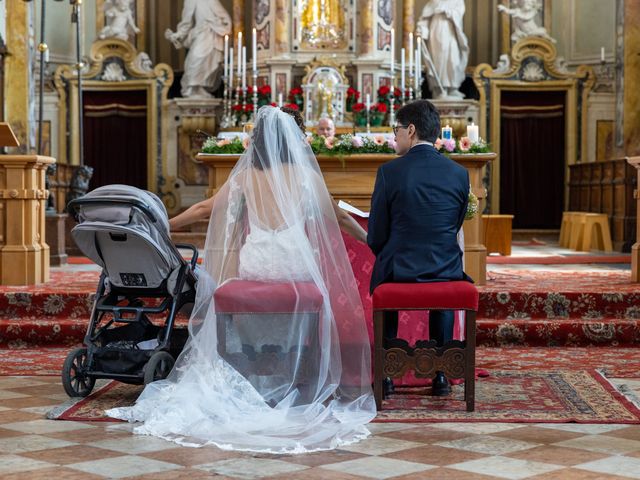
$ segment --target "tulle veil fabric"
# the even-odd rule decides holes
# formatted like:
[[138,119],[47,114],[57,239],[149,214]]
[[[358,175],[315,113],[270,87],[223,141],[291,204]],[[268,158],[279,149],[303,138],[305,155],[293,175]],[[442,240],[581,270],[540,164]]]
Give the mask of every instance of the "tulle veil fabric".
[[[371,388],[370,346],[361,302],[330,198],[314,155],[292,117],[274,107],[262,107],[257,114],[250,144],[215,197],[207,234],[203,270],[199,275],[196,302],[189,323],[190,337],[169,378],[147,385],[134,406],[108,410],[108,416],[142,423],[134,428],[135,433],[153,435],[189,446],[212,444],[224,449],[280,453],[298,453],[336,448],[365,438],[370,433],[365,425],[375,417],[376,411]],[[316,322],[311,321],[302,302],[293,313],[235,316],[227,327],[226,350],[251,356],[265,347],[292,353],[293,365],[269,375],[240,373],[227,357],[219,354],[216,324],[218,320],[213,294],[217,287],[238,278],[257,281],[258,288],[271,289],[276,284],[288,284],[295,289],[302,281],[315,286],[322,296],[322,304]],[[309,355],[309,339],[319,338],[316,355]],[[301,385],[295,373],[302,368],[311,373]],[[282,312],[275,298],[266,311]]]

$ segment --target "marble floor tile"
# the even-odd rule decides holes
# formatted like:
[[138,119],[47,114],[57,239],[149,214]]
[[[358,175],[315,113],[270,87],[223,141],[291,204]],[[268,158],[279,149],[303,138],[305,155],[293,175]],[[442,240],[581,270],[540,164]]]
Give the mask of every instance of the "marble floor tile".
[[32,434],[40,434],[57,432],[68,431],[97,428],[97,427],[77,422],[70,422],[41,419],[1,424],[2,428]]
[[368,478],[379,479],[385,479],[413,473],[422,472],[435,468],[436,466],[382,457],[371,457],[326,465],[320,468]]
[[482,458],[486,455],[469,451],[451,448],[447,448],[435,445],[424,445],[419,447],[400,451],[384,455],[383,457],[440,466],[444,466],[456,463],[460,463],[476,459]]
[[460,470],[475,473],[479,473],[512,480],[524,479],[532,476],[557,470],[563,467],[551,464],[523,460],[499,456],[494,456],[447,466],[451,469]]
[[623,456],[613,456],[577,465],[574,468],[593,472],[624,476],[636,479],[640,479],[640,459]]
[[73,469],[91,474],[100,475],[110,478],[124,478],[136,475],[174,470],[182,468],[178,465],[137,456],[132,456],[129,455],[83,462],[68,464],[67,468]]
[[507,423],[473,423],[451,422],[449,423],[436,423],[432,425],[436,428],[452,430],[468,434],[491,434],[525,427],[525,424]]
[[100,475],[94,475],[63,467],[50,467],[40,469],[3,475],[1,480],[84,480],[101,480],[107,478]]
[[0,439],[0,452],[14,454],[41,450],[52,449],[74,445],[72,442],[60,440],[38,435],[22,435],[17,437],[11,437]]
[[118,452],[98,448],[87,445],[74,445],[65,447],[31,452],[21,454],[22,456],[44,461],[60,465],[64,465],[121,456],[122,454]]
[[341,447],[342,450],[352,452],[361,453],[369,455],[382,455],[393,452],[421,446],[420,443],[381,437],[370,437],[352,445]]
[[191,448],[177,447],[172,443],[172,448],[164,449],[151,452],[141,453],[140,455],[144,457],[176,464],[187,467],[192,467],[198,465],[207,464],[226,459],[233,458],[237,458],[241,456],[241,452],[228,451],[213,447],[206,446],[199,448]]
[[503,456],[524,460],[555,464],[565,466],[571,466],[598,459],[608,457],[609,455],[591,451],[548,445],[506,454]]
[[491,455],[498,455],[533,448],[540,445],[538,443],[526,442],[487,435],[476,435],[467,438],[445,442],[438,442],[436,445],[449,448],[453,448]]
[[535,425],[541,428],[545,428],[592,435],[605,433],[625,428],[629,425],[611,424],[586,424],[564,423],[560,423],[546,424],[542,423]]
[[207,464],[200,465],[195,468],[212,473],[225,475],[242,479],[250,480],[270,476],[280,475],[284,477],[291,473],[306,470],[310,468],[303,465],[292,464],[288,462],[277,460],[258,458],[233,458]]
[[16,455],[8,454],[6,455],[0,455],[0,478],[7,474],[18,472],[22,472],[55,466],[50,463],[36,460]]
[[92,442],[88,444],[95,447],[130,454],[136,454],[176,448],[176,444],[172,442],[155,437],[143,435],[131,435],[129,436]]
[[558,446],[582,449],[607,454],[625,454],[640,451],[640,441],[604,435],[591,435],[552,444]]
[[542,444],[549,444],[580,437],[584,434],[562,430],[543,428],[532,426],[522,428],[514,429],[493,433],[492,436],[517,440]]

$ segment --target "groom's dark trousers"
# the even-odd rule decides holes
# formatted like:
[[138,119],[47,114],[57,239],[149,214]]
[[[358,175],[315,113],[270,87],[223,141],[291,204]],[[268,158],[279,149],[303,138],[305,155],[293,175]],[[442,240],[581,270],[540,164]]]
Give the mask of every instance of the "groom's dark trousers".
[[[370,291],[385,282],[411,283],[466,280],[472,281],[463,271],[462,254],[457,241],[457,234],[463,223],[467,208],[469,187],[469,175],[465,168],[437,152],[431,145],[419,144],[410,149],[405,155],[383,165],[378,170],[374,189],[368,226],[368,243],[376,258],[371,278]],[[453,322],[453,311],[431,311],[429,326],[430,338],[434,339],[441,345],[452,338]],[[385,337],[394,339],[397,335],[397,316],[389,311],[385,316]]]

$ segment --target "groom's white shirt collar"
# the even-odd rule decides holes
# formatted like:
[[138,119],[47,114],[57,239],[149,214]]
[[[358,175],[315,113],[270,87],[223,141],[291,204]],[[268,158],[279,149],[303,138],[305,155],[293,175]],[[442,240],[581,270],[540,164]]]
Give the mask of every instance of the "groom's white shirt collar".
[[418,146],[426,145],[429,146],[434,147],[434,144],[431,142],[424,141],[420,142],[411,147],[407,153],[408,153],[412,150]]

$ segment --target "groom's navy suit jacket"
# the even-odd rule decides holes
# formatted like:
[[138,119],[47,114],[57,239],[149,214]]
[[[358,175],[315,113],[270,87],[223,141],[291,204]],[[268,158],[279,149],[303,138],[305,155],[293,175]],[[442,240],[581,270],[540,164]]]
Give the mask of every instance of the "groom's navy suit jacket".
[[407,154],[383,165],[378,169],[368,224],[368,244],[376,257],[371,279],[370,290],[385,282],[421,282],[471,280],[463,271],[462,253],[457,242],[457,234],[464,220],[468,203],[469,177],[466,169],[438,152],[430,145],[420,144],[413,147]]

